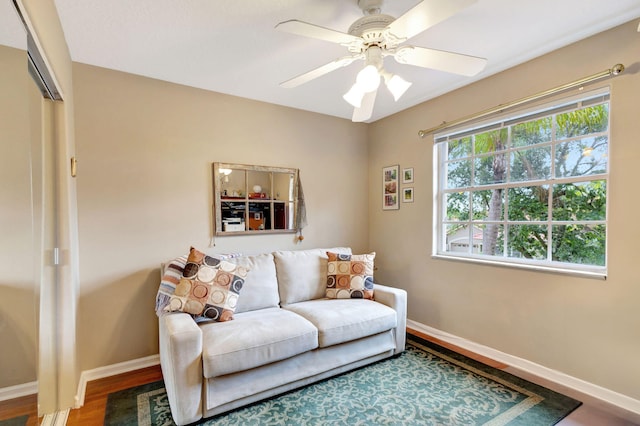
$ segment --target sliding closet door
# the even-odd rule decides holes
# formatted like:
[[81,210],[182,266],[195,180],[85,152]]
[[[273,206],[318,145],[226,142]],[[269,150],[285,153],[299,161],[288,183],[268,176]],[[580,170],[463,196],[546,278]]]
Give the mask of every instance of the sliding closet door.
[[11,7],[11,2],[3,2],[0,8],[0,90],[0,334],[0,397],[5,400],[36,393],[38,336],[37,331],[37,310],[38,306],[36,284],[37,238],[34,227],[34,209],[31,140],[31,123],[28,92],[31,81],[27,67],[26,34],[17,14]]
[[29,90],[32,137],[32,165],[34,204],[34,232],[38,237],[34,256],[38,284],[37,289],[37,299],[39,303],[38,318],[39,343],[38,352],[38,406],[40,415],[50,414],[59,410],[59,375],[58,306],[57,265],[64,254],[57,251],[56,230],[56,194],[55,111],[54,101],[43,97],[39,87],[32,80]]

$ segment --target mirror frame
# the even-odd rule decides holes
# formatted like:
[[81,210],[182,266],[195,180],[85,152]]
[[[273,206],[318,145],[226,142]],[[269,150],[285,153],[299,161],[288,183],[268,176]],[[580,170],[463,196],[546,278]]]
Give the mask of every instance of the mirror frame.
[[[213,193],[214,197],[213,212],[214,235],[218,236],[251,235],[280,234],[287,233],[296,233],[295,227],[298,203],[298,187],[299,169],[229,163],[213,162]],[[239,231],[225,231],[223,227],[222,216],[222,204],[224,197],[222,192],[224,173],[219,172],[222,169],[239,170],[245,172],[254,172],[283,173],[293,175],[293,199],[283,202],[293,204],[293,209],[292,222],[290,227],[286,229],[268,229],[250,230],[245,224],[245,230]],[[244,197],[237,200],[239,202],[244,202],[248,205],[252,199],[249,195],[249,182],[245,181]],[[260,202],[270,203],[270,211],[274,211],[273,204],[281,201],[270,198]],[[273,187],[273,179],[271,179],[271,184]],[[270,187],[268,193],[272,192]]]

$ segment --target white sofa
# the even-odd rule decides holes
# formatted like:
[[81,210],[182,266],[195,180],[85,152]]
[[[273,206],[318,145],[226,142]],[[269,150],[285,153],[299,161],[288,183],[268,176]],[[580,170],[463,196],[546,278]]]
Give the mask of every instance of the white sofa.
[[190,315],[183,313],[169,313],[159,316],[160,359],[166,389],[173,418],[177,425],[184,425],[258,401],[400,353],[405,349],[407,296],[404,290],[374,284],[375,301],[362,299],[326,299],[325,294],[327,278],[327,251],[350,253],[348,247],[294,251],[285,251],[240,257],[229,261],[248,267],[250,271],[244,283],[232,322],[196,322]]

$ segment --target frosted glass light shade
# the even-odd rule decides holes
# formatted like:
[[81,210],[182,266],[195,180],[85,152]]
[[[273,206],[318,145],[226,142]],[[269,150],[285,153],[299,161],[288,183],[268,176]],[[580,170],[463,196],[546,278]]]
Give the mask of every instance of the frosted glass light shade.
[[408,82],[399,76],[394,74],[391,78],[385,80],[385,83],[388,89],[392,94],[396,102],[408,89],[413,83]]
[[356,78],[356,83],[361,89],[365,93],[371,92],[375,91],[378,87],[380,83],[380,75],[377,68],[373,65],[367,65],[359,72]]

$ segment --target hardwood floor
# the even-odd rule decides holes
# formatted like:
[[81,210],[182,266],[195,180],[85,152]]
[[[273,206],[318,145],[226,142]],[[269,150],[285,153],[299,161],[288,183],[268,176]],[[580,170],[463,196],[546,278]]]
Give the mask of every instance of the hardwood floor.
[[413,335],[434,343],[482,363],[483,363],[497,369],[501,369],[502,370],[508,367],[508,365],[498,362],[494,360],[475,353],[469,351],[421,332],[410,328],[406,329],[408,334]]
[[[103,425],[108,394],[117,391],[160,380],[163,378],[159,365],[134,371],[89,382],[87,386],[84,404],[80,409],[70,410],[66,424],[70,426],[99,426]],[[35,395],[0,402],[0,420],[8,419],[19,416],[28,415],[27,426],[37,426],[42,419],[37,418],[37,400]]]
[[84,426],[103,425],[108,394],[114,392],[148,383],[154,382],[162,379],[162,374],[159,365],[139,370],[89,382],[87,386],[84,406],[79,409],[75,409],[70,412],[66,424],[69,426]]
[[[89,382],[87,386],[85,399],[83,407],[71,410],[67,419],[67,426],[99,426],[103,425],[108,394],[117,391],[157,381],[163,377],[159,365]],[[557,385],[534,377],[525,377],[506,365],[468,351],[412,329],[407,329],[408,333],[430,341],[496,368],[508,371],[526,379],[583,401],[583,405],[557,425],[564,426],[629,426],[639,424],[615,415],[609,410],[603,409],[602,403],[596,400],[591,400],[583,395],[577,395],[569,389],[563,389]],[[38,425],[36,406],[36,397],[33,395],[8,401],[0,402],[0,420],[23,415],[29,415],[27,426]]]
[[0,420],[9,419],[26,415],[28,415],[27,426],[34,426],[38,424],[37,411],[37,398],[35,394],[0,402]]

